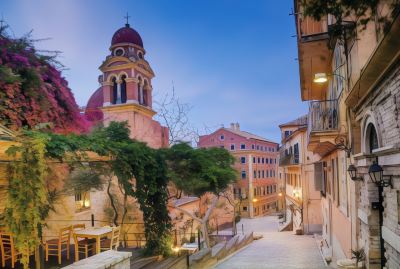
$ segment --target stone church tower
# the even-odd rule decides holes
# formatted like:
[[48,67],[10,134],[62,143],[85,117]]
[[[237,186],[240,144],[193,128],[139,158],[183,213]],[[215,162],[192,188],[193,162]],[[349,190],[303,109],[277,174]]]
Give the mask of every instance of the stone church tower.
[[88,119],[97,122],[102,121],[106,127],[110,121],[127,121],[131,130],[131,137],[144,142],[153,148],[168,147],[168,129],[152,118],[156,113],[152,108],[152,85],[151,80],[154,76],[154,72],[145,58],[145,51],[141,36],[127,23],[126,25],[115,32],[111,41],[110,53],[106,58],[99,68],[102,73],[99,77],[99,82],[101,86],[91,97],[88,102],[85,113]]

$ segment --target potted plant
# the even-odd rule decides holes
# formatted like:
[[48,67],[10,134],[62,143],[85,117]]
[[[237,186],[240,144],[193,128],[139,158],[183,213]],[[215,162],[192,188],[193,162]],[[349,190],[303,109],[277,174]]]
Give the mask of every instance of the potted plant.
[[337,266],[338,264],[339,268],[353,269],[357,269],[364,268],[365,254],[364,248],[362,248],[355,250],[351,250],[352,254],[352,259],[342,259],[337,261]]

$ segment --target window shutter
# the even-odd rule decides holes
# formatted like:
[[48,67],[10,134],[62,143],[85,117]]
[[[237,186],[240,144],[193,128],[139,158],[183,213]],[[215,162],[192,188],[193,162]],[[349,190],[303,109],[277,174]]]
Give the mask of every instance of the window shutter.
[[318,162],[314,164],[314,186],[316,191],[322,191],[324,190],[323,173],[323,164],[322,162]]

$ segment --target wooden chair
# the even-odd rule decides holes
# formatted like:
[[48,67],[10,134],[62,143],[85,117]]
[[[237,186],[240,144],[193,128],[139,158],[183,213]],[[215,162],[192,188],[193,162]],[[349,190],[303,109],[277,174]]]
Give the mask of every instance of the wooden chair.
[[89,251],[91,251],[92,255],[95,254],[96,251],[95,246],[95,241],[90,239],[79,237],[74,233],[73,234],[74,242],[75,256],[75,260],[76,262],[79,261],[79,254],[82,253],[86,256],[84,257],[87,258],[89,254]]
[[65,250],[67,254],[67,260],[69,260],[70,256],[70,246],[71,232],[72,226],[67,226],[69,227],[62,228],[59,233],[59,237],[56,239],[52,239],[45,242],[45,249],[46,261],[48,261],[48,257],[51,256],[57,256],[58,258],[58,263],[61,264],[62,256],[62,254]]
[[11,233],[5,232],[4,231],[0,233],[0,245],[2,260],[2,268],[4,268],[7,260],[11,260],[11,268],[14,268],[15,264],[16,261],[20,258],[20,254],[15,250],[13,237]]
[[101,241],[101,248],[100,246],[101,251],[111,250],[113,249],[117,250],[117,249],[119,246],[120,228],[120,226],[116,227],[113,227],[111,237],[109,240],[108,238]]
[[74,233],[76,231],[81,230],[86,228],[85,224],[76,224],[72,225],[72,233]]

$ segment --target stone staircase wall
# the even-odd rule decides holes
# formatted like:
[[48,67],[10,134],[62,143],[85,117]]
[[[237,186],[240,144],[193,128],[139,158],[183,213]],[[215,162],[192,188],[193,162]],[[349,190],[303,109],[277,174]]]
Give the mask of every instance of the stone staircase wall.
[[249,244],[253,241],[253,233],[242,235],[237,235],[233,237],[228,241],[221,242],[217,244],[210,249],[204,249],[190,256],[190,268],[195,269],[211,268],[219,262],[228,256],[244,247]]

